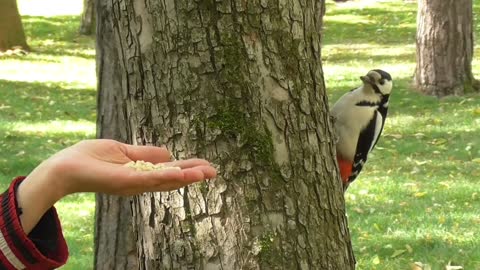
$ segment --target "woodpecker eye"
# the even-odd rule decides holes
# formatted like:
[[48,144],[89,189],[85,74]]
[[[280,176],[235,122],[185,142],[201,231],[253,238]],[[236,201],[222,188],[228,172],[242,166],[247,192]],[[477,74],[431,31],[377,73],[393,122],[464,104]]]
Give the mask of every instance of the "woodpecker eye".
[[379,81],[380,85],[384,85],[385,81],[386,80],[382,79]]

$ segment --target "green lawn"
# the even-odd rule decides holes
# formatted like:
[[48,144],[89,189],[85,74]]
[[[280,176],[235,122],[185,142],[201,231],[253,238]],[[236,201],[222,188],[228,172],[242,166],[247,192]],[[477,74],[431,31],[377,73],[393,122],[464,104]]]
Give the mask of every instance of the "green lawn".
[[[327,88],[332,102],[342,94],[360,83],[359,77],[374,68],[383,68],[394,77],[394,90],[384,134],[361,175],[349,189],[346,197],[352,238],[359,269],[409,269],[412,262],[428,263],[433,269],[444,269],[446,264],[460,265],[467,269],[480,269],[480,162],[480,96],[476,94],[439,100],[421,95],[411,89],[412,76],[415,66],[415,34],[416,4],[395,0],[377,2],[364,0],[353,3],[338,5],[328,1],[322,55]],[[5,189],[13,176],[26,174],[42,160],[65,146],[95,135],[95,63],[93,39],[76,35],[82,0],[68,1],[48,0],[39,5],[37,0],[18,0],[29,43],[35,51],[27,56],[0,58],[0,180],[0,187]],[[94,196],[81,194],[69,197],[58,205],[71,254],[68,264],[62,269],[91,269],[93,262],[93,226]],[[480,79],[480,58],[476,57],[473,70]],[[480,24],[476,18],[474,27],[479,45]],[[480,0],[475,0],[475,13],[480,14]],[[476,46],[476,55],[480,55],[480,46]]]
[[[76,35],[80,20],[79,13],[83,1],[43,1],[39,6],[39,1],[19,0],[19,6],[23,16],[22,18],[28,41],[34,52],[26,56],[16,57],[0,58],[0,186],[3,190],[14,176],[27,174],[40,162],[57,151],[80,140],[95,137],[96,100],[95,55],[93,39]],[[93,230],[94,198],[93,194],[80,194],[69,197],[57,205],[71,254],[68,264],[62,269],[92,269],[93,261]],[[77,8],[72,11],[72,6]]]
[[[373,4],[364,4],[372,1],[360,1],[353,4],[337,5],[331,2],[327,5],[323,59],[327,87],[332,102],[342,94],[360,83],[359,76],[374,68],[386,69],[394,78],[394,88],[384,134],[361,175],[349,189],[346,197],[352,238],[359,269],[409,269],[412,262],[428,263],[433,269],[445,269],[446,264],[460,265],[467,269],[480,269],[480,96],[476,94],[439,100],[417,94],[411,87],[412,77],[415,67],[415,37],[416,3],[405,3],[401,1],[385,1]],[[476,46],[476,56],[473,69],[477,78],[480,78],[480,47]],[[477,15],[474,28],[478,37],[480,33],[480,26]],[[476,14],[480,12],[480,1],[474,1]]]

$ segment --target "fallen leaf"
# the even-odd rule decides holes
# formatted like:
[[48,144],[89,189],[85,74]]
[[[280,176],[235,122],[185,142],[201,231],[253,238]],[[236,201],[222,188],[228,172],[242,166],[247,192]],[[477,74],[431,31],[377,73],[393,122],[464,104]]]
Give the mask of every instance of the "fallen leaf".
[[447,221],[446,220],[445,216],[440,216],[438,220],[439,224],[443,224]]
[[442,120],[438,118],[434,118],[433,121],[434,124],[441,124],[443,121]]
[[430,161],[419,161],[415,160],[416,165],[420,165],[418,166],[426,164]]
[[417,262],[413,263],[411,263],[411,270],[422,270],[422,266],[417,264],[419,263]]
[[439,139],[435,139],[430,143],[436,145],[441,145],[446,143],[447,141],[447,139],[441,138],[437,138]]
[[457,266],[451,265],[451,260],[447,265],[445,269],[448,270],[460,270],[464,268],[461,266]]
[[377,254],[373,259],[372,263],[376,265],[380,264],[380,259]]
[[423,133],[417,133],[413,135],[416,137],[419,138],[425,137],[425,134]]
[[405,253],[407,251],[405,250],[395,250],[394,253],[389,257],[393,258],[397,257]]
[[428,192],[418,192],[413,195],[417,198],[419,198],[424,197],[427,193]]
[[419,167],[415,166],[414,168],[413,166],[412,172],[411,170],[410,174],[416,174],[420,172],[421,171]]
[[364,212],[365,211],[359,208],[354,208],[354,211],[360,214],[363,214]]
[[446,182],[442,181],[443,182],[439,182],[439,186],[440,185],[448,189],[449,187],[450,189],[450,185]]
[[414,187],[418,185],[415,183],[406,183],[402,185],[407,186],[411,186],[412,187],[413,186]]
[[463,99],[460,103],[459,101],[459,105],[461,105],[468,101],[470,101],[470,99]]
[[415,262],[411,264],[411,269],[414,270],[431,270],[431,269],[430,265],[419,262]]
[[389,134],[389,136],[394,138],[397,139],[401,139],[403,136],[400,134]]

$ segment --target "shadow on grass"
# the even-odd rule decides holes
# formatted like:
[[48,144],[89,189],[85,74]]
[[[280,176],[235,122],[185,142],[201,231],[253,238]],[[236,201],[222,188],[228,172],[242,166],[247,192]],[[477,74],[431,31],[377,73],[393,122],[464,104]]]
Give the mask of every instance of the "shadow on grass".
[[78,30],[80,25],[80,16],[54,16],[50,17],[36,16],[22,16],[22,20],[28,40],[33,52],[41,54],[46,54],[58,56],[75,56],[90,59],[94,59],[94,53],[91,52],[94,50],[94,42],[92,37],[83,36],[78,34]]
[[91,89],[67,89],[62,84],[50,83],[25,82],[0,80],[0,94],[2,98],[0,102],[0,148],[2,152],[0,159],[0,175],[2,175],[2,181],[6,181],[4,187],[14,176],[26,174],[43,160],[62,148],[72,144],[87,137],[91,130],[87,131],[59,132],[53,130],[29,131],[21,132],[10,127],[17,122],[22,122],[26,125],[52,121],[72,121],[95,122],[95,106],[96,92]]
[[323,62],[333,62],[338,65],[344,63],[348,63],[354,59],[354,61],[363,62],[363,61],[367,62],[382,59],[390,59],[394,58],[396,62],[415,62],[415,54],[410,52],[397,53],[393,55],[389,54],[369,53],[369,52],[362,53],[362,50],[357,50],[354,48],[350,49],[346,48],[342,50],[337,49],[334,53],[327,56],[323,56],[322,59]]
[[9,159],[4,159],[0,158],[0,188],[6,188],[13,177],[21,175],[26,175],[43,161],[50,156],[64,148],[74,144],[78,141],[92,137],[83,132],[54,133],[46,132],[13,132],[0,128],[0,136],[2,139],[0,146],[3,157],[9,157]]
[[51,83],[25,82],[0,80],[0,94],[2,97],[2,103],[10,105],[1,109],[0,120],[7,121],[29,121],[34,122],[50,120],[73,120],[84,119],[90,121],[95,121],[95,115],[96,109],[95,105],[96,91],[89,89],[69,89],[61,84]]

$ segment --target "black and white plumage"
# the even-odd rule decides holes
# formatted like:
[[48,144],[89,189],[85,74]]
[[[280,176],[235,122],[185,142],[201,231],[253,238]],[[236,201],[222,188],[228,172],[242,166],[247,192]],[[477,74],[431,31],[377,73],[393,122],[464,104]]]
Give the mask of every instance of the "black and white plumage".
[[382,70],[376,69],[368,72],[366,76],[360,76],[363,85],[345,94],[336,102],[331,110],[331,114],[335,119],[335,129],[339,139],[337,145],[337,158],[339,165],[341,174],[345,189],[359,174],[367,160],[368,155],[372,150],[378,141],[383,129],[388,109],[389,99],[393,84],[390,74]]

